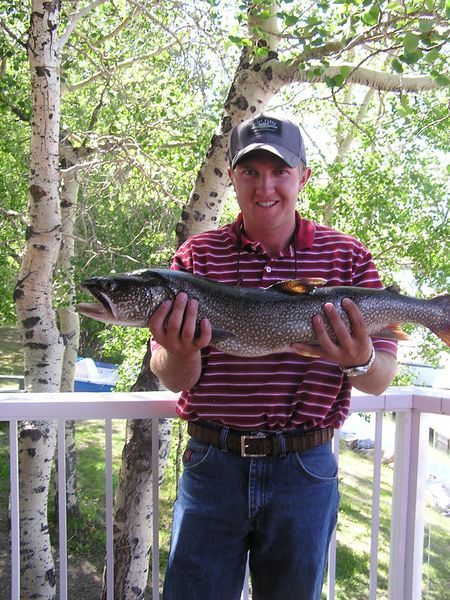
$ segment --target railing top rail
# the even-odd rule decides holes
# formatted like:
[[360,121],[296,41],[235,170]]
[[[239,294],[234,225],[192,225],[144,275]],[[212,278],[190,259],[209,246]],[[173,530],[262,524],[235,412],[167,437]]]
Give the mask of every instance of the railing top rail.
[[[65,393],[40,393],[8,392],[0,395],[0,420],[26,420],[35,419],[44,420],[59,419],[146,418],[174,417],[178,394],[167,391],[157,391],[155,392],[87,392]],[[377,396],[369,395],[353,390],[351,412],[395,411],[416,409],[423,412],[450,415],[450,390],[413,387],[390,387],[384,394]]]
[[23,420],[38,419],[42,420],[61,419],[76,419],[133,418],[149,418],[176,417],[175,409],[178,395],[168,391],[155,391],[153,392],[88,392],[62,393],[40,393],[8,392],[0,396],[0,420]]

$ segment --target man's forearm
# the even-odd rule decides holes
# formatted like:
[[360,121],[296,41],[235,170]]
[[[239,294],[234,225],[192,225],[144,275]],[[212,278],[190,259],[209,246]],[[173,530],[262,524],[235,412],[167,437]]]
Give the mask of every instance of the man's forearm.
[[199,378],[201,373],[201,356],[200,352],[193,353],[189,355],[172,354],[162,347],[160,347],[153,353],[150,364],[151,370],[160,380],[165,387],[171,391],[176,392],[189,389],[195,385]]
[[377,352],[375,360],[368,372],[365,374],[350,379],[354,387],[363,392],[377,395],[382,393],[391,383],[397,371],[397,363],[394,356],[386,352]]

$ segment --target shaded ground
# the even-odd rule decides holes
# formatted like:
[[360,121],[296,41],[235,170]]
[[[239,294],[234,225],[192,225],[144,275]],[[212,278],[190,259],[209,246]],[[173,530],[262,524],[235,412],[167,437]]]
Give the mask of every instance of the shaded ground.
[[[68,567],[68,598],[71,600],[100,600],[102,581],[102,567],[100,564],[96,566],[88,561],[78,557],[73,557]],[[10,562],[7,550],[6,536],[2,533],[0,536],[0,600],[10,600],[10,581],[11,575],[10,566]],[[56,597],[59,598],[59,593]]]

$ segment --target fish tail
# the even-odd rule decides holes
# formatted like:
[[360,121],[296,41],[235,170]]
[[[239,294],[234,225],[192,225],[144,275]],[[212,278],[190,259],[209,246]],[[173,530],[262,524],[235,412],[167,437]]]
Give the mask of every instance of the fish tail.
[[441,325],[440,325],[431,329],[446,345],[450,347],[450,294],[445,294],[432,299],[431,302],[436,305],[439,305],[444,314],[444,318]]

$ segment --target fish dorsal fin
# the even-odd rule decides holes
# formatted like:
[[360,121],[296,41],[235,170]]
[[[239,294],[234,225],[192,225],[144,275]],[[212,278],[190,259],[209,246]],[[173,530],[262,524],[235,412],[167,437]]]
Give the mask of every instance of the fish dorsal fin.
[[320,278],[304,278],[300,279],[281,281],[266,288],[268,291],[275,291],[287,294],[293,294],[291,295],[309,293],[313,292],[316,287],[321,286],[327,283],[327,280]]
[[396,284],[393,284],[388,286],[384,289],[387,291],[395,293],[401,293],[401,291],[400,287]]
[[398,340],[409,340],[410,336],[401,328],[401,324],[397,323],[389,325],[384,329],[377,332],[371,335],[371,337],[378,338]]

